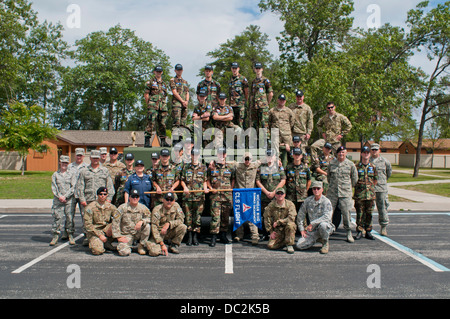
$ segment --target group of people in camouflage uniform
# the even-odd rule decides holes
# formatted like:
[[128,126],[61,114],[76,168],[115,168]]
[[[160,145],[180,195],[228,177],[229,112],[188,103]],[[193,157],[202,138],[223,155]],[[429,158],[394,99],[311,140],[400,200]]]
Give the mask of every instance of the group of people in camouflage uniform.
[[[215,247],[217,239],[226,244],[230,242],[227,235],[232,207],[232,188],[260,188],[264,228],[260,231],[253,223],[248,223],[252,244],[257,245],[261,239],[267,239],[269,249],[286,248],[288,253],[294,253],[294,246],[304,250],[318,242],[322,243],[321,253],[329,253],[329,236],[336,230],[331,218],[336,209],[340,210],[348,243],[364,236],[372,240],[372,213],[375,203],[378,209],[382,235],[387,235],[388,216],[387,181],[392,171],[390,163],[380,155],[380,147],[377,143],[362,149],[360,162],[356,165],[347,158],[347,149],[341,143],[344,136],[350,132],[352,125],[348,118],[337,112],[334,103],[327,103],[327,114],[316,123],[322,139],[309,143],[314,126],[312,109],[304,102],[304,92],[296,90],[296,102],[286,107],[286,95],[280,94],[274,107],[269,109],[273,94],[270,81],[262,75],[263,67],[259,62],[254,65],[256,79],[249,85],[247,79],[239,73],[239,64],[233,63],[228,97],[221,91],[220,84],[212,78],[213,70],[211,66],[205,66],[205,79],[198,84],[197,91],[198,104],[193,113],[193,119],[202,122],[202,131],[212,126],[224,132],[224,128],[242,129],[247,127],[279,129],[279,144],[267,150],[264,159],[254,161],[251,152],[246,152],[239,161],[227,162],[227,150],[221,141],[216,148],[217,159],[208,163],[201,162],[201,149],[194,148],[193,140],[189,138],[181,148],[173,148],[172,157],[169,148],[152,154],[153,165],[145,170],[143,160],[137,160],[133,168],[134,156],[126,153],[125,164],[116,162],[110,150],[110,162],[100,164],[97,151],[91,151],[91,165],[79,163],[78,152],[76,162],[69,164],[67,157],[61,156],[61,167],[54,175],[52,187],[55,195],[53,213],[55,217],[52,245],[57,242],[62,216],[66,215],[65,231],[73,244],[73,211],[78,202],[82,211],[86,236],[93,254],[98,254],[111,247],[112,238],[118,240],[119,255],[129,255],[133,241],[138,241],[138,253],[155,256],[169,252],[178,253],[180,244],[186,235],[186,245],[199,245],[198,235],[201,227],[201,217],[206,206],[211,207],[210,246]],[[148,123],[145,144],[149,147],[149,137],[156,129],[163,146],[167,145],[165,134],[168,111],[165,103],[168,87],[173,91],[172,115],[175,127],[186,126],[189,86],[182,76],[183,67],[177,63],[175,69],[176,75],[167,87],[162,79],[162,67],[154,68],[155,77],[147,83],[145,98],[148,104]],[[356,237],[352,235],[350,211],[354,205],[356,212]],[[233,241],[241,241],[245,234],[242,226],[233,233]],[[297,230],[301,236],[295,244]]]

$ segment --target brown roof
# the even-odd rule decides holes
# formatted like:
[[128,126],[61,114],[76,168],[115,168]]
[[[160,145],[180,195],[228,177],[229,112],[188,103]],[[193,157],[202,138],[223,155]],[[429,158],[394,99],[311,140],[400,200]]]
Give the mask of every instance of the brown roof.
[[[128,146],[132,145],[132,140],[131,135],[132,131],[111,131],[89,130],[65,130],[58,134],[57,138],[68,143],[72,145],[81,145],[104,146]],[[144,144],[144,131],[136,131],[136,146],[142,147]]]
[[[382,149],[393,149],[397,150],[403,142],[399,141],[381,141],[379,144]],[[360,149],[361,145],[361,143],[359,142],[346,142],[346,147],[350,149]],[[365,143],[366,145],[368,144],[370,145],[376,142],[373,141],[370,141]]]
[[[450,150],[450,139],[437,139],[439,140],[435,140],[434,149],[439,150]],[[422,148],[433,148],[433,141],[429,139],[424,139],[422,143]],[[416,141],[408,141],[414,146],[412,147],[417,148],[418,142]]]

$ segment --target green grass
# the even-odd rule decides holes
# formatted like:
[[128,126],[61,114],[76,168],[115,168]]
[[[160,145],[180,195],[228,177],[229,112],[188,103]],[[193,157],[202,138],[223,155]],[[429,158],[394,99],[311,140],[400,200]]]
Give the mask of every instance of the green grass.
[[411,200],[401,197],[389,194],[388,193],[388,198],[389,202],[417,202],[412,200]]
[[415,185],[399,186],[396,188],[400,188],[408,190],[423,192],[431,194],[433,194],[446,197],[450,197],[450,183],[437,183],[435,184],[419,184]]
[[8,171],[0,170],[0,199],[52,199],[53,195],[51,189],[51,177],[54,172],[41,172],[27,171],[23,177],[20,171]]
[[[415,178],[412,177],[412,174],[406,173],[408,174],[402,173],[393,173],[390,178],[389,177],[388,183],[401,182],[411,182],[426,181],[440,179],[440,177],[422,176],[419,172],[419,176]],[[442,176],[443,179],[446,176]]]

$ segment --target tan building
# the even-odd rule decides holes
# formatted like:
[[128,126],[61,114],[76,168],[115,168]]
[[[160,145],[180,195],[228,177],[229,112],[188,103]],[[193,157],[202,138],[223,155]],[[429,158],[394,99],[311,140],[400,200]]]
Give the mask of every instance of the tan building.
[[[431,168],[450,168],[450,139],[446,139],[430,140],[427,139],[423,141],[421,150],[420,167]],[[407,141],[403,142],[399,148],[400,154],[400,160],[399,162],[400,166],[409,167],[414,167],[416,162],[417,142]]]

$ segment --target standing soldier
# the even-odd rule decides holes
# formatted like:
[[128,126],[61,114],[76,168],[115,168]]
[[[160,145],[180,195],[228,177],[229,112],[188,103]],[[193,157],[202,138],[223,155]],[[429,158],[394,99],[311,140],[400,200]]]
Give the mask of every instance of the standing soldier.
[[184,67],[180,64],[175,65],[175,70],[176,76],[170,80],[170,88],[172,92],[173,96],[172,101],[172,107],[173,127],[186,127],[188,105],[190,96],[189,91],[189,86],[187,81],[182,78],[183,68]]
[[293,150],[294,162],[288,164],[285,170],[286,176],[286,198],[293,202],[295,204],[297,213],[305,199],[308,197],[308,191],[311,184],[311,174],[310,170],[307,166],[302,163],[302,158],[303,156],[301,148],[294,148]]
[[[243,157],[244,161],[243,163],[240,162],[236,163],[235,168],[236,175],[235,188],[239,188],[243,189],[248,188],[254,188],[258,169],[258,167],[262,164],[258,161],[252,162],[252,155],[250,152],[246,152]],[[257,245],[259,241],[258,227],[252,223],[248,222],[249,229],[250,229],[252,245]],[[233,240],[237,242],[243,239],[244,235],[244,225],[235,230],[235,236]]]
[[[298,249],[303,250],[307,249],[313,246],[317,242],[322,242],[322,247],[320,251],[321,254],[327,254],[329,251],[329,238],[335,229],[332,220],[333,209],[330,200],[323,195],[322,182],[316,181],[312,183],[313,196],[309,196],[305,201],[298,213],[297,220],[298,229],[300,230],[301,236],[296,245]],[[306,219],[307,216],[310,224],[305,227],[302,222]]]
[[170,151],[167,149],[162,149],[160,155],[160,162],[158,166],[153,170],[153,174],[152,178],[153,186],[157,193],[154,207],[162,203],[162,191],[168,191],[173,192],[178,186],[180,182],[179,177],[180,179],[181,168],[175,164],[170,163]]
[[251,112],[250,123],[253,123],[253,127],[258,130],[259,128],[263,128],[268,129],[269,106],[273,97],[273,89],[271,83],[267,78],[262,75],[263,71],[262,63],[257,62],[254,66],[254,70],[257,77],[252,81],[251,88],[250,100],[251,100],[250,106]]
[[356,166],[358,173],[358,180],[355,187],[354,198],[355,202],[357,233],[355,239],[360,239],[364,234],[367,239],[375,240],[372,234],[371,235],[372,225],[372,217],[374,202],[376,198],[375,188],[377,184],[378,175],[374,164],[370,162],[370,147],[364,146],[361,152],[361,161]]
[[[80,173],[82,169],[88,167],[88,165],[84,161],[85,152],[83,148],[76,148],[75,150],[76,160],[68,165],[68,170],[72,171],[75,175],[76,177],[74,189],[74,197],[71,203],[71,213],[73,223],[77,204],[79,209],[81,217],[82,208],[78,197],[78,193],[76,187]],[[67,239],[68,237],[67,233],[65,231],[61,239]]]
[[218,161],[216,161],[208,168],[207,175],[207,184],[210,191],[211,209],[211,215],[210,232],[212,235],[210,246],[213,247],[216,245],[217,234],[222,243],[226,244],[230,243],[227,237],[227,233],[229,225],[229,217],[232,211],[232,191],[223,192],[219,192],[216,190],[227,189],[233,189],[235,181],[235,170],[226,161],[226,148],[220,147],[218,150]]
[[[201,89],[197,94],[198,100],[198,105],[194,109],[192,118],[194,122],[194,127],[192,131],[195,135],[195,127],[203,133],[211,126],[211,115],[213,108],[206,103],[207,92],[205,89]],[[201,121],[201,127],[197,127],[197,121]],[[203,141],[203,146],[205,146],[206,141]]]
[[196,93],[199,94],[202,89],[206,91],[206,104],[212,108],[216,107],[218,104],[218,97],[221,91],[221,87],[220,83],[212,79],[213,73],[213,67],[210,65],[206,65],[204,69],[205,79],[198,83],[197,89]]
[[347,150],[344,146],[340,146],[337,151],[337,159],[332,160],[328,168],[327,174],[329,185],[328,194],[327,196],[330,200],[334,210],[339,206],[343,219],[343,226],[347,233],[347,240],[350,244],[354,242],[350,226],[350,211],[352,207],[352,197],[353,193],[352,188],[355,186],[358,179],[358,172],[353,162],[346,158]]
[[73,216],[71,209],[76,182],[77,177],[76,172],[72,170],[68,170],[68,167],[70,160],[68,156],[62,155],[60,157],[60,166],[59,170],[53,173],[51,186],[53,195],[54,195],[52,208],[53,222],[52,228],[53,238],[49,245],[53,246],[57,243],[59,236],[63,217],[65,217],[65,233],[67,234],[70,244],[74,246],[75,242],[73,236],[74,231]]
[[86,234],[92,254],[96,255],[100,255],[104,253],[106,248],[110,250],[114,250],[112,243],[113,239],[112,234],[112,221],[113,217],[118,215],[117,207],[106,201],[108,195],[108,191],[106,187],[100,187],[97,191],[97,200],[91,203],[86,207],[84,215],[84,222],[86,230]]
[[377,170],[378,175],[378,179],[377,184],[375,187],[376,197],[376,204],[378,212],[379,219],[379,223],[381,227],[380,234],[383,236],[387,236],[387,232],[386,228],[389,223],[388,212],[387,210],[389,206],[388,195],[387,181],[390,177],[392,173],[392,167],[390,162],[386,159],[380,155],[380,145],[376,143],[371,145],[371,156],[370,160],[375,166]]
[[278,98],[277,102],[277,106],[273,108],[269,111],[269,116],[268,120],[269,126],[269,138],[271,135],[272,128],[279,129],[279,143],[274,145],[276,152],[280,154],[283,165],[287,165],[287,159],[290,152],[290,147],[292,143],[292,137],[291,132],[293,128],[294,124],[294,114],[289,108],[285,107],[286,101],[286,96],[282,93]]
[[[116,177],[122,170],[126,168],[126,165],[118,160],[118,151],[115,147],[111,147],[110,150],[109,155],[110,153],[110,159],[104,165],[108,170],[112,179],[115,183]],[[114,204],[116,203],[117,193],[117,189],[115,189],[115,195],[112,202]]]
[[296,90],[296,102],[288,106],[293,111],[294,115],[294,126],[292,130],[292,134],[300,137],[302,141],[302,151],[304,154],[314,126],[313,121],[313,113],[309,105],[304,102],[304,93],[300,90]]
[[132,153],[128,153],[127,155],[126,153],[125,159],[126,167],[121,170],[115,177],[115,181],[116,199],[114,203],[115,206],[118,207],[122,204],[125,203],[125,185],[129,177],[130,176],[135,173],[134,166],[133,168],[134,160],[134,156]]
[[[181,182],[184,192],[183,209],[185,213],[185,223],[187,226],[188,237],[187,244],[189,246],[193,245],[197,246],[199,244],[197,236],[200,232],[201,228],[201,217],[204,210],[205,198],[205,193],[209,192],[206,180],[207,178],[207,168],[199,161],[200,153],[200,149],[193,148],[191,151],[191,163],[185,164],[181,174]],[[203,191],[205,192],[190,192],[193,191]]]
[[152,133],[156,131],[161,141],[161,146],[165,147],[169,146],[166,141],[166,129],[168,116],[167,99],[167,91],[168,87],[162,78],[163,70],[162,66],[156,66],[154,69],[154,76],[150,81],[146,82],[146,87],[144,97],[148,107],[147,124],[145,132],[145,143],[144,147],[150,147],[150,141]]
[[342,138],[349,133],[352,127],[351,123],[347,117],[341,114],[336,112],[336,108],[334,102],[328,102],[326,108],[327,106],[327,112],[328,114],[324,116],[318,121],[317,125],[319,132],[323,138],[318,140],[311,145],[311,153],[314,159],[318,156],[318,153],[325,143],[328,142],[332,145],[334,151],[336,152],[341,143]]
[[151,196],[148,192],[152,191],[152,181],[150,176],[144,173],[145,168],[143,160],[136,160],[135,171],[128,179],[125,185],[124,190],[125,194],[124,195],[125,203],[128,203],[129,197],[133,190],[138,190],[140,197],[139,202],[145,206],[150,209],[151,205]]
[[99,148],[100,154],[100,161],[99,161],[101,166],[102,166],[106,163],[108,154],[107,149],[107,147],[101,147]]
[[244,120],[247,114],[246,109],[246,104],[248,100],[249,94],[249,85],[248,80],[244,76],[239,73],[240,69],[238,62],[233,62],[231,65],[232,76],[229,85],[229,97],[230,105],[233,109],[234,115],[233,123],[239,126],[244,130]]
[[134,240],[140,241],[139,242],[137,250],[140,255],[144,255],[150,233],[150,212],[148,208],[139,202],[139,191],[135,189],[131,191],[129,202],[121,205],[118,209],[118,214],[113,216],[112,227],[112,231],[113,237],[118,239],[119,244],[117,250],[120,256],[127,256],[131,254],[131,247]]
[[323,188],[323,195],[327,195],[328,187],[328,182],[327,173],[328,167],[331,161],[335,158],[332,152],[332,145],[327,142],[322,149],[323,152],[324,153],[317,158],[313,159],[314,161],[312,167],[313,177],[318,181],[322,182]]
[[[182,209],[175,201],[175,194],[170,192],[163,195],[163,203],[154,208],[151,214],[151,234],[147,246],[150,256],[155,257],[159,256],[161,254],[168,255],[168,251],[175,254],[179,253],[178,247],[179,247],[186,232],[186,226],[184,223],[184,215]],[[165,245],[164,241],[165,239],[171,242],[169,249]]]
[[267,245],[268,249],[277,249],[286,246],[288,254],[293,254],[294,252],[293,246],[295,242],[295,235],[297,227],[295,222],[297,214],[294,203],[284,197],[286,193],[282,187],[275,190],[275,198],[264,210],[264,224],[267,231],[271,236]]
[[[96,191],[101,187],[106,187],[109,191],[107,199],[108,202],[111,202],[115,193],[114,186],[113,182],[109,173],[108,169],[100,165],[100,152],[97,150],[92,150],[90,156],[91,162],[89,166],[81,171],[76,187],[79,199],[81,204],[82,210],[82,216],[84,215],[84,211],[87,205],[96,200]],[[89,244],[85,236],[85,240],[83,241],[83,245]]]

